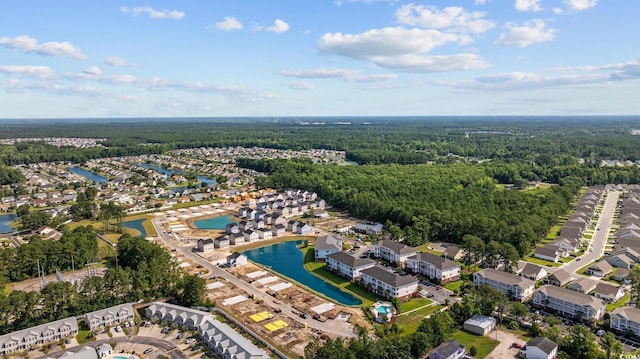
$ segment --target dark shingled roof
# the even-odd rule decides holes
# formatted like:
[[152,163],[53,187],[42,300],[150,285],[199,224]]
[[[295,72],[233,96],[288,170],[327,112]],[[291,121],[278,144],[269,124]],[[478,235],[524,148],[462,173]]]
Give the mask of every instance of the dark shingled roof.
[[361,274],[365,274],[378,280],[382,282],[390,285],[394,287],[400,287],[414,283],[418,283],[418,279],[414,278],[415,277],[409,275],[401,276],[395,273],[389,271],[382,267],[378,266],[375,266],[361,271]]
[[367,265],[375,263],[372,259],[359,258],[342,251],[338,252],[327,255],[327,257],[337,261],[338,262],[346,265],[352,268],[356,268]]
[[542,351],[547,354],[551,354],[553,350],[557,348],[559,346],[558,345],[549,339],[545,337],[537,337],[532,339],[525,345],[530,346],[536,347],[538,348]]
[[398,242],[391,240],[382,240],[375,243],[374,244],[380,247],[384,247],[389,249],[395,253],[400,255],[414,253],[416,252],[416,248],[408,246],[399,242]]
[[448,259],[444,257],[434,255],[430,253],[423,252],[416,255],[416,259],[425,262],[429,263],[433,265],[440,270],[444,270],[461,266],[455,262]]

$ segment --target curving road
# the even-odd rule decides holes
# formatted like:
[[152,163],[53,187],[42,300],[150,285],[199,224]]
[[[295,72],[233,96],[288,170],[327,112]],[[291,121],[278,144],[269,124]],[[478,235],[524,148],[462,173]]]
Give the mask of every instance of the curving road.
[[162,218],[155,218],[151,220],[160,239],[166,245],[187,258],[209,270],[211,275],[222,278],[248,293],[263,301],[271,307],[281,309],[282,313],[302,325],[306,324],[309,328],[313,328],[334,336],[345,337],[355,337],[351,325],[345,322],[340,322],[335,320],[323,322],[316,321],[312,319],[307,320],[303,320],[297,315],[297,311],[290,305],[279,301],[274,301],[274,298],[221,268],[211,263],[198,255],[191,252],[189,248],[184,248],[176,244],[171,237],[158,222],[162,221]]

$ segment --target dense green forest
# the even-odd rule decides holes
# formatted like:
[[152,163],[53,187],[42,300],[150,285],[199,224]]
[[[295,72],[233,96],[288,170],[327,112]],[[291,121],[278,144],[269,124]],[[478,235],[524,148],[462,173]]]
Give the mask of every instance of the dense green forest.
[[[198,304],[205,288],[204,280],[197,276],[183,273],[163,248],[140,237],[135,237],[125,234],[119,239],[118,254],[118,266],[110,267],[103,277],[92,276],[82,280],[82,285],[78,286],[65,281],[48,283],[41,292],[33,291],[28,292],[15,290],[8,293],[0,292],[0,335],[51,321],[82,314],[119,304],[141,300],[150,301],[156,298],[174,297],[183,304],[189,306]],[[90,233],[91,229],[86,229],[79,232]],[[66,254],[59,258],[68,258]]]

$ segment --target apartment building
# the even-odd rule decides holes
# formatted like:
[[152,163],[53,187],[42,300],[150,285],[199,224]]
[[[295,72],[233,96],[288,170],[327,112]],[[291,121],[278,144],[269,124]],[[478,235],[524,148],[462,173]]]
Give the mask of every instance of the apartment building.
[[532,297],[535,286],[535,282],[529,279],[513,274],[501,271],[492,268],[488,268],[475,273],[474,273],[473,278],[474,284],[477,285],[485,284],[496,290],[504,293],[514,300],[523,301],[527,301]]

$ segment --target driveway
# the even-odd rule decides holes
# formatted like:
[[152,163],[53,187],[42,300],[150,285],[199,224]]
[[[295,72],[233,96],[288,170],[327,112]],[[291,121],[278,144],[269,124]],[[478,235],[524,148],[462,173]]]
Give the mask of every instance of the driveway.
[[[513,342],[518,343],[524,345],[526,343],[513,334],[498,328],[487,335],[493,339],[496,339],[496,333],[497,335],[497,339],[500,343],[485,359],[494,359],[515,358],[517,355],[520,349],[514,348],[510,348]],[[470,348],[466,348],[467,351]]]
[[139,353],[145,350],[142,348],[154,347],[160,350],[171,359],[189,359],[182,351],[176,349],[177,347],[173,344],[164,340],[150,337],[128,336],[126,337],[110,338],[102,340],[98,340],[86,343],[72,348],[68,350],[55,352],[36,359],[54,358],[58,358],[66,352],[71,352],[76,353],[81,349],[88,346],[89,347],[94,348],[104,343],[122,343],[137,344],[140,346]]

